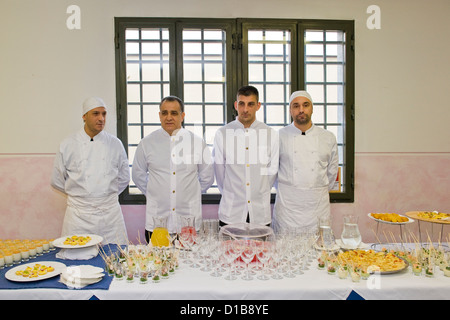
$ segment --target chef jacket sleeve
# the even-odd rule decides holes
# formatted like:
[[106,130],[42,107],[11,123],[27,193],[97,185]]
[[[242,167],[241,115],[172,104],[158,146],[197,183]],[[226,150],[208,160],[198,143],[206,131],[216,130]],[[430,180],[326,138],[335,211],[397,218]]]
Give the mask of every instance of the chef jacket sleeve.
[[339,162],[337,143],[335,137],[331,149],[330,160],[328,164],[327,174],[329,182],[328,190],[329,189],[330,191],[333,187],[335,183],[338,171],[338,160]]
[[224,145],[222,130],[218,130],[215,135],[213,148],[212,155],[214,169],[214,173],[217,185],[220,192],[222,193],[224,180],[225,176],[225,164],[224,149],[223,151]]
[[202,193],[204,193],[210,188],[214,181],[214,168],[212,163],[211,152],[206,144],[202,139],[202,154],[200,158],[200,162],[198,165],[198,175]]
[[119,167],[118,186],[119,190],[118,191],[119,194],[124,191],[129,184],[130,180],[130,172],[129,168],[128,159],[124,148],[122,144],[120,144],[121,148],[121,150],[119,162]]
[[60,151],[58,151],[55,158],[53,168],[51,179],[51,185],[56,189],[62,192],[66,193],[65,190],[65,183],[67,176],[66,170],[64,165],[63,162],[62,155]]
[[146,196],[146,191],[148,179],[148,167],[146,159],[145,150],[140,142],[136,150],[133,162],[132,169],[132,179],[140,191]]

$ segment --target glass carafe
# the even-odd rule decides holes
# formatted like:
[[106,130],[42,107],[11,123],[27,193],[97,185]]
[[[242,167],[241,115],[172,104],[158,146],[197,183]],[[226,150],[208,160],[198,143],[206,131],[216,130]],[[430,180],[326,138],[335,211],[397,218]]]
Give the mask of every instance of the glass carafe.
[[319,236],[317,240],[317,246],[326,250],[332,250],[335,245],[335,238],[332,229],[331,222],[331,218],[327,216],[328,217],[321,217],[319,220]]
[[179,214],[178,217],[179,233],[182,235],[191,235],[195,237],[196,236],[195,223],[195,217],[192,215],[183,215]]
[[354,249],[358,247],[361,242],[361,236],[358,225],[358,217],[354,215],[345,215],[344,218],[343,230],[341,236],[341,240],[345,247],[349,249]]
[[154,216],[153,219],[154,228],[152,233],[151,240],[152,245],[155,246],[159,247],[164,246],[168,247],[170,242],[169,237],[169,233],[167,228],[167,224],[168,216]]

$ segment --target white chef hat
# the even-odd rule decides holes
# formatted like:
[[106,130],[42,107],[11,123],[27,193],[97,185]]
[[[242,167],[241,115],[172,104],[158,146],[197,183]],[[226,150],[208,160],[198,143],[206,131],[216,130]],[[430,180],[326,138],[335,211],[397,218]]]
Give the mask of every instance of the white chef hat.
[[98,97],[93,96],[86,99],[83,103],[83,115],[87,113],[89,111],[95,108],[100,107],[104,107],[106,110],[106,105],[102,99]]
[[310,100],[311,103],[313,103],[313,101],[310,95],[307,91],[299,90],[301,91],[296,91],[292,93],[290,97],[289,104],[291,104],[291,103],[295,98],[300,97],[304,97]]

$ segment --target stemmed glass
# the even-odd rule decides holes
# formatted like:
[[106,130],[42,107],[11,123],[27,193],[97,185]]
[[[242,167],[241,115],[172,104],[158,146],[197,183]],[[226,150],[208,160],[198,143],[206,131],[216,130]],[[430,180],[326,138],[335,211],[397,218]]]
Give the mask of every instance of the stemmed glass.
[[207,272],[212,270],[211,265],[210,267],[211,253],[212,237],[208,235],[207,235],[200,245],[201,245],[199,252],[201,259],[202,257],[202,262],[203,266],[199,270],[203,271]]
[[239,240],[235,242],[239,242],[242,247],[241,253],[241,257],[244,262],[246,265],[246,271],[244,275],[242,277],[243,280],[252,280],[253,278],[250,274],[249,266],[253,259],[254,259],[256,252],[256,244],[254,240]]
[[304,261],[306,250],[306,243],[307,239],[305,234],[301,232],[298,236],[296,248],[297,253],[298,265],[295,271],[295,274],[300,275],[304,274],[302,270],[303,269]]
[[256,256],[261,263],[262,265],[262,272],[256,277],[260,280],[268,280],[271,278],[266,274],[267,268],[267,263],[271,257],[272,255],[272,247],[273,243],[270,241],[258,241],[256,244]]
[[194,262],[189,258],[187,250],[190,250],[191,246],[191,234],[187,233],[179,233],[179,241],[181,245],[182,245],[184,250],[183,249],[184,254],[182,258],[184,259],[183,262],[187,264],[191,264]]
[[286,271],[283,275],[288,278],[293,278],[295,277],[295,273],[293,273],[292,268],[293,268],[293,264],[295,261],[296,256],[296,252],[295,243],[293,238],[292,235],[287,235],[284,241],[284,253],[286,257],[287,261]]
[[198,252],[201,246],[201,239],[200,234],[194,235],[195,234],[191,234],[188,238],[188,243],[191,250],[193,254],[193,262],[190,266],[193,268],[199,268],[202,266],[197,262],[198,256]]
[[283,279],[283,277],[280,272],[282,264],[283,256],[284,252],[283,251],[283,242],[281,237],[277,236],[273,241],[272,245],[271,262],[273,267],[273,271],[272,278],[278,280]]
[[235,260],[238,258],[239,254],[236,250],[234,245],[233,243],[237,240],[228,240],[226,241],[222,241],[221,244],[221,252],[229,265],[229,272],[227,276],[225,276],[226,281],[227,280],[236,280],[237,278],[232,272]]
[[211,262],[213,266],[213,272],[209,274],[214,277],[218,277],[222,276],[222,273],[220,272],[221,268],[220,260],[222,255],[222,253],[220,249],[220,242],[216,239],[212,239],[211,242],[210,248]]

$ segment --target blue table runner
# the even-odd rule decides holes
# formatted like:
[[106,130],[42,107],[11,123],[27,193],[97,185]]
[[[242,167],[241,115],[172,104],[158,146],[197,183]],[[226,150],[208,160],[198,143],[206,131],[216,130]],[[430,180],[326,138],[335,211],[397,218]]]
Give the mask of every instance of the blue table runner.
[[[41,288],[64,289],[73,289],[60,282],[60,275],[50,278],[41,280],[26,282],[19,282],[11,281],[5,278],[6,272],[15,267],[21,265],[19,264],[14,265],[0,270],[0,290],[7,289],[26,289]],[[62,263],[67,266],[86,265],[92,265],[104,269],[104,261],[100,255],[88,260],[68,260],[56,258],[56,255],[60,249],[53,251],[51,251],[35,258],[33,258],[26,262],[22,262],[21,264],[38,263],[42,261],[54,261]],[[108,290],[113,278],[105,272],[105,274],[101,281],[76,290],[90,290],[99,289]],[[109,251],[108,247],[105,247],[105,251]]]

